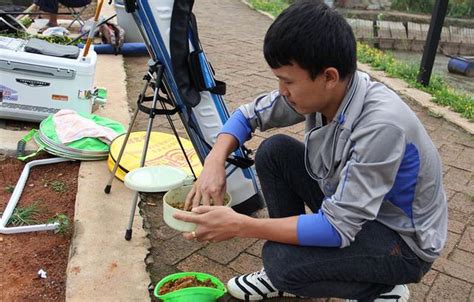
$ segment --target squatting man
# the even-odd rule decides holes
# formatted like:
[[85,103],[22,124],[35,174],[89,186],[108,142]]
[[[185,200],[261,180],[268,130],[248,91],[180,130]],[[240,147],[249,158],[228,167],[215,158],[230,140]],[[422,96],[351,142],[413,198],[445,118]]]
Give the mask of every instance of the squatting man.
[[[217,242],[236,237],[266,239],[262,252],[263,270],[235,277],[228,281],[228,291],[234,297],[245,300],[259,300],[273,296],[334,297],[367,301],[391,298],[407,302],[410,292],[405,284],[419,282],[441,252],[447,237],[447,203],[442,184],[442,168],[437,150],[415,113],[392,91],[356,69],[356,42],[351,28],[343,17],[320,1],[308,0],[296,2],[281,13],[267,31],[264,41],[264,57],[278,81],[278,88],[237,109],[225,124],[204,164],[204,169],[186,199],[186,206],[199,215],[194,216],[175,214],[175,218],[198,224],[195,232],[183,234],[189,240]],[[221,205],[226,187],[225,159],[257,129],[261,131],[293,125],[304,121],[307,130],[304,142],[279,134],[264,140],[256,154],[256,169],[270,218],[254,218],[236,213],[228,206],[209,206],[210,199]],[[313,212],[305,213],[305,205]]]

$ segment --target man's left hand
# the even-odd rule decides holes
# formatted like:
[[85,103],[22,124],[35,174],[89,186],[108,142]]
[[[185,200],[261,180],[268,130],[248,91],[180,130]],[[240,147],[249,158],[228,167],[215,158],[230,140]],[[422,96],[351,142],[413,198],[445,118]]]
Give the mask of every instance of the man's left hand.
[[194,232],[183,233],[184,237],[189,240],[195,240],[203,242],[218,242],[230,239],[237,236],[245,217],[244,215],[237,213],[227,206],[200,206],[192,209],[192,212],[198,215],[188,215],[180,213],[176,213],[172,216],[176,219],[197,224],[197,227]]

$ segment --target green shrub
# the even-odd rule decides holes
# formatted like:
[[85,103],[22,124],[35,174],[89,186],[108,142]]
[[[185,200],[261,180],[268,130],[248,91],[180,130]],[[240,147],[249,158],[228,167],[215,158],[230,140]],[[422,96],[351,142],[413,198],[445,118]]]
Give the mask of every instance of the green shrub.
[[[418,13],[431,14],[436,0],[392,0],[392,9],[414,13]],[[448,7],[447,16],[451,17],[460,18],[469,18],[474,17],[474,0],[449,0]]]
[[449,106],[454,111],[459,113],[464,117],[474,122],[474,99],[466,94],[458,93],[445,83],[441,76],[433,75],[431,77],[429,86],[425,87],[417,82],[417,78],[419,71],[419,66],[414,64],[410,64],[398,62],[390,54],[386,53],[362,43],[358,43],[357,50],[358,61],[369,64],[375,69],[382,70],[389,75],[394,77],[403,79],[411,86],[429,93],[433,96],[433,102],[445,106]]
[[283,10],[289,6],[295,0],[249,0],[249,2],[252,6],[254,9],[259,10],[267,12],[273,16],[276,16],[280,14],[282,10]]

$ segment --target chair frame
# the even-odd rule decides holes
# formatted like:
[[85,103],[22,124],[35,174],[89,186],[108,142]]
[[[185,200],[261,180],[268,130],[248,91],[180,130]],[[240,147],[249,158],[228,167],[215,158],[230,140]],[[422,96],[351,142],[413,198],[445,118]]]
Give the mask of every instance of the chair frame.
[[83,25],[84,26],[86,21],[82,18],[82,13],[87,9],[90,4],[80,7],[72,7],[66,6],[61,4],[61,6],[65,7],[73,18],[73,19],[70,24],[65,28],[69,29],[75,22],[78,22],[82,28]]

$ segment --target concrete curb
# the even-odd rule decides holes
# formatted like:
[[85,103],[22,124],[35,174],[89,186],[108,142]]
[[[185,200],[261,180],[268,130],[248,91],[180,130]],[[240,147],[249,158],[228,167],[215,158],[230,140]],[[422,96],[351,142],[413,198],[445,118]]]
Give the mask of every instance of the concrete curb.
[[[144,221],[136,209],[133,228],[133,237],[130,242],[125,240],[124,236],[131,209],[131,203],[134,192],[126,188],[122,182],[114,180],[110,194],[104,194],[104,188],[110,176],[106,161],[97,162],[82,162],[79,170],[78,189],[76,200],[75,219],[75,232],[70,251],[70,257],[67,270],[66,295],[66,301],[95,301],[99,300],[116,301],[149,301],[148,286],[150,282],[149,276],[146,270],[145,260],[150,243],[142,226]],[[96,86],[106,87],[108,91],[108,102],[104,108],[100,108],[94,113],[120,122],[125,125],[129,124],[130,118],[128,107],[126,87],[126,77],[122,56],[106,55],[99,55],[96,70]],[[106,5],[102,9],[102,14],[111,15],[115,14],[114,6]]]
[[[1,141],[0,151],[7,154],[11,156],[15,156],[15,149],[16,151],[18,141],[25,136],[28,132],[29,131],[16,131],[4,129],[0,129],[0,143]],[[25,147],[25,151],[30,152],[35,150],[37,148],[34,148],[31,144],[27,144]]]
[[[383,71],[377,71],[372,69],[369,65],[358,62],[358,69],[367,73],[376,80],[384,84],[404,97],[418,104],[429,111],[432,115],[440,117],[461,128],[472,135],[474,135],[474,124],[461,116],[460,114],[453,111],[447,107],[438,105],[431,101],[433,97],[429,94],[417,89],[409,87],[407,83],[402,80],[388,77]],[[249,3],[245,0],[241,0],[241,2],[260,13],[268,17],[273,20],[276,18],[266,12],[256,9]]]
[[[144,262],[150,244],[142,227],[143,221],[137,210],[134,217],[133,236],[132,241],[125,241],[124,235],[129,216],[133,192],[126,188],[121,181],[114,180],[111,194],[104,194],[104,188],[110,176],[106,161],[81,162],[79,174],[74,223],[75,231],[71,246],[67,271],[66,294],[66,301],[96,301],[100,296],[112,301],[144,301],[149,300],[148,287],[150,281]],[[113,119],[127,125],[129,121],[129,117],[125,87],[125,75],[122,56],[102,55],[98,57],[98,63],[96,71],[96,85],[107,87],[109,100],[106,106],[98,110],[95,114]],[[116,82],[111,82],[112,77]]]

